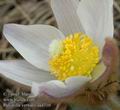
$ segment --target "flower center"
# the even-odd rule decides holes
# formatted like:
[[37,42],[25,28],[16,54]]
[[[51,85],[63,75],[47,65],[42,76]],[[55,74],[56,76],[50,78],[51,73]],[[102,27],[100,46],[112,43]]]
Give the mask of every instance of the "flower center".
[[93,70],[99,61],[99,50],[97,46],[94,43],[90,37],[82,33],[75,33],[75,34],[67,36],[65,39],[61,40],[54,40],[50,45],[50,46],[49,50],[51,54],[51,57],[49,61],[50,69],[53,75],[54,75],[58,78],[57,79],[65,81],[64,80],[72,76],[77,76],[81,75],[84,76],[91,76]]

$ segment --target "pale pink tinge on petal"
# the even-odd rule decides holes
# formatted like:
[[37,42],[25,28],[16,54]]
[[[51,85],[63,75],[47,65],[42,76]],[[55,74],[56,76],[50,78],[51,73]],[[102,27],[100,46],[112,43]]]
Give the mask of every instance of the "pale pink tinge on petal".
[[116,43],[114,39],[108,38],[107,37],[106,42],[103,49],[103,61],[106,67],[105,71],[103,72],[101,76],[97,78],[98,79],[94,81],[93,84],[94,85],[95,85],[106,82],[108,80],[117,81],[118,79],[118,74],[119,76],[118,72],[119,58],[119,50]]
[[40,95],[42,95],[44,93],[52,97],[59,98],[60,98],[71,95],[72,94],[78,90],[91,80],[91,78],[81,76],[79,77],[75,77],[67,79],[65,82],[60,81],[56,80],[51,81],[39,84],[34,82],[32,86],[32,92],[35,96]]

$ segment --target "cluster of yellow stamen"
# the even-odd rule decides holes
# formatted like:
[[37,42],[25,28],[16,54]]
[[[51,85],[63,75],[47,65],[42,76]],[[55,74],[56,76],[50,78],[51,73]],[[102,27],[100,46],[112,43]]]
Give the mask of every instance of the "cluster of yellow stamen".
[[67,36],[64,40],[61,40],[62,44],[63,45],[61,50],[63,50],[62,52],[57,55],[51,57],[49,61],[50,69],[51,69],[51,73],[55,75],[59,80],[63,80],[63,81],[68,78],[68,77],[81,75],[86,76],[91,76],[91,74],[94,68],[99,61],[99,50],[98,48],[93,42],[90,38],[90,37],[82,33],[78,33],[71,35]]

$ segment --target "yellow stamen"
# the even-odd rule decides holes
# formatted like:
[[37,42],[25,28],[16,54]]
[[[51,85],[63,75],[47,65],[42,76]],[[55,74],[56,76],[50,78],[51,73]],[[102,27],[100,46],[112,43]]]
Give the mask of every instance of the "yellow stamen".
[[63,49],[59,49],[59,50],[63,50],[56,55],[51,57],[51,59],[49,61],[50,68],[52,73],[53,74],[60,80],[64,80],[68,78],[68,77],[81,75],[86,76],[91,76],[91,74],[96,65],[99,61],[99,50],[98,48],[93,42],[90,38],[90,37],[82,33],[75,33],[75,34],[67,36],[64,40],[61,40],[63,46],[59,46]]

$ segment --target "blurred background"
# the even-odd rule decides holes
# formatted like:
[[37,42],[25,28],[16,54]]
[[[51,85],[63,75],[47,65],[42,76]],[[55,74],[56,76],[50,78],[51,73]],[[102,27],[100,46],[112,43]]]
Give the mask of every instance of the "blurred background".
[[[2,35],[2,29],[4,24],[9,23],[29,24],[47,24],[57,26],[56,22],[49,4],[50,0],[0,0],[0,60],[13,59],[22,59],[22,58],[19,54],[7,41]],[[116,40],[117,38],[118,45],[120,48],[120,0],[114,0],[114,21],[115,31],[114,36]],[[7,84],[7,81],[0,77],[0,110],[4,110],[3,106],[2,108],[3,98],[2,93],[7,89],[9,89],[9,91],[13,91],[10,89],[14,88]],[[19,109],[13,108],[11,110],[28,110],[30,109],[25,109],[23,108]],[[53,105],[50,109],[51,110],[54,110],[53,108],[56,108],[56,105]],[[49,109],[42,108],[42,109],[39,110],[49,110]],[[58,110],[58,109],[54,109],[56,110]],[[8,109],[9,110],[10,110],[10,108]],[[66,109],[65,107],[64,110]],[[119,92],[118,93],[119,95]]]

